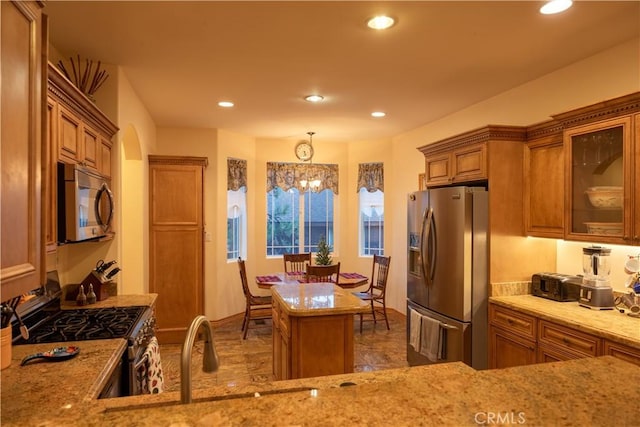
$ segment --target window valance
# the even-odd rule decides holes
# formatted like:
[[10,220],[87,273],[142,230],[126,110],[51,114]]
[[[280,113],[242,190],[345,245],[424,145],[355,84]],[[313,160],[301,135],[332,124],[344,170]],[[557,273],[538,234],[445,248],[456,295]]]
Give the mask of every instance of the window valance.
[[247,161],[233,158],[227,158],[227,189],[230,190],[236,191],[243,187],[247,190]]
[[334,194],[338,194],[338,164],[312,164],[290,163],[267,162],[267,192],[279,186],[282,190],[286,191],[292,188],[296,188],[301,192],[307,190],[300,185],[300,180],[308,180],[319,179],[321,182],[318,192],[327,189],[332,190]]
[[359,166],[357,188],[358,193],[363,187],[369,192],[374,192],[377,190],[384,192],[384,178],[383,163],[361,163]]

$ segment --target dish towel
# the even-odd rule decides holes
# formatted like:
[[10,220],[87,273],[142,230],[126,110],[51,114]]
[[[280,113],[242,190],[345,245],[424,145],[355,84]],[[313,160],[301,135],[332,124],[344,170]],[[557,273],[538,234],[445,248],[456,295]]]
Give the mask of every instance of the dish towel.
[[164,383],[163,376],[162,366],[159,349],[159,344],[156,337],[152,337],[143,356],[144,363],[141,363],[139,368],[138,377],[141,381],[142,392],[146,394],[157,394],[163,392]]
[[421,323],[420,354],[426,356],[430,361],[435,362],[439,359],[442,353],[442,349],[441,345],[442,339],[440,323],[438,320],[426,316],[422,316]]
[[421,325],[422,315],[416,311],[410,308],[410,332],[409,343],[413,348],[416,352],[420,352]]

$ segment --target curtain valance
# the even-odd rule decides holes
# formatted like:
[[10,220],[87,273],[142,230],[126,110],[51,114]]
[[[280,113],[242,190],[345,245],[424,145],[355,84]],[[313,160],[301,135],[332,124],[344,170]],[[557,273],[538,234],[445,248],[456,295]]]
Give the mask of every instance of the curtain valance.
[[318,178],[321,182],[318,192],[327,189],[332,190],[334,194],[338,194],[338,164],[312,164],[290,163],[267,162],[267,192],[279,186],[282,190],[286,191],[292,188],[296,188],[301,192],[307,190],[301,186],[300,181],[305,180],[310,181]]
[[384,178],[383,163],[361,163],[359,166],[357,188],[358,193],[363,187],[369,192],[374,192],[377,190],[384,192]]
[[236,191],[243,187],[247,190],[247,161],[233,158],[227,158],[227,189],[230,190]]

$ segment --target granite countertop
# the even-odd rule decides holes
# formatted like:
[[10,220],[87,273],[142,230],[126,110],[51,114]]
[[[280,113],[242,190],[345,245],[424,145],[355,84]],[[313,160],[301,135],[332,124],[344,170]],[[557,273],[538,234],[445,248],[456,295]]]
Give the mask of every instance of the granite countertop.
[[640,349],[640,318],[634,318],[615,310],[593,310],[579,306],[577,302],[559,302],[531,295],[517,295],[513,296],[506,296],[490,297],[490,302],[559,324],[604,338],[635,348]]
[[273,297],[277,299],[288,315],[296,317],[362,313],[369,310],[369,304],[354,296],[351,292],[331,283],[299,283],[297,284],[286,284],[273,286],[272,291]]
[[[476,371],[461,362],[283,381],[232,388],[222,386],[193,390],[194,404],[179,405],[180,392],[97,400],[90,398],[86,386],[94,383],[95,366],[109,361],[95,347],[64,363],[43,363],[21,368],[13,365],[2,373],[2,410],[1,421],[3,426],[44,425],[94,426],[111,425],[162,426],[231,425],[440,425],[461,426],[483,424],[491,416],[529,425],[609,425],[614,418],[617,425],[636,425],[638,420],[629,402],[638,392],[640,368],[610,356],[525,366],[499,370]],[[356,385],[340,387],[348,382]]]
[[150,294],[120,295],[111,296],[105,299],[89,305],[79,306],[73,301],[62,301],[61,309],[95,308],[116,307],[139,306],[151,306],[155,305],[158,294],[152,293]]

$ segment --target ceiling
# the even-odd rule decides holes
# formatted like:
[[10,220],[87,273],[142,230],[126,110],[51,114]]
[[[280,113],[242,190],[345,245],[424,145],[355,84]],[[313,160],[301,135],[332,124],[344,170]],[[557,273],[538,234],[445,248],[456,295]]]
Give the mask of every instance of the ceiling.
[[[541,1],[447,1],[371,2],[359,1],[289,2],[152,1],[46,1],[45,12],[49,17],[49,42],[65,57],[72,55],[121,66],[134,89],[159,127],[219,128],[259,138],[305,139],[307,131],[315,131],[314,141],[353,141],[388,138],[418,127],[640,35],[640,1],[574,1],[573,7],[560,15],[545,16],[538,13]],[[367,29],[365,19],[382,12],[396,17],[397,24],[386,32]],[[310,104],[302,98],[315,92],[326,97],[320,104]],[[221,99],[235,102],[235,108],[223,109],[216,105]],[[371,111],[386,111],[386,118],[372,118]]]

